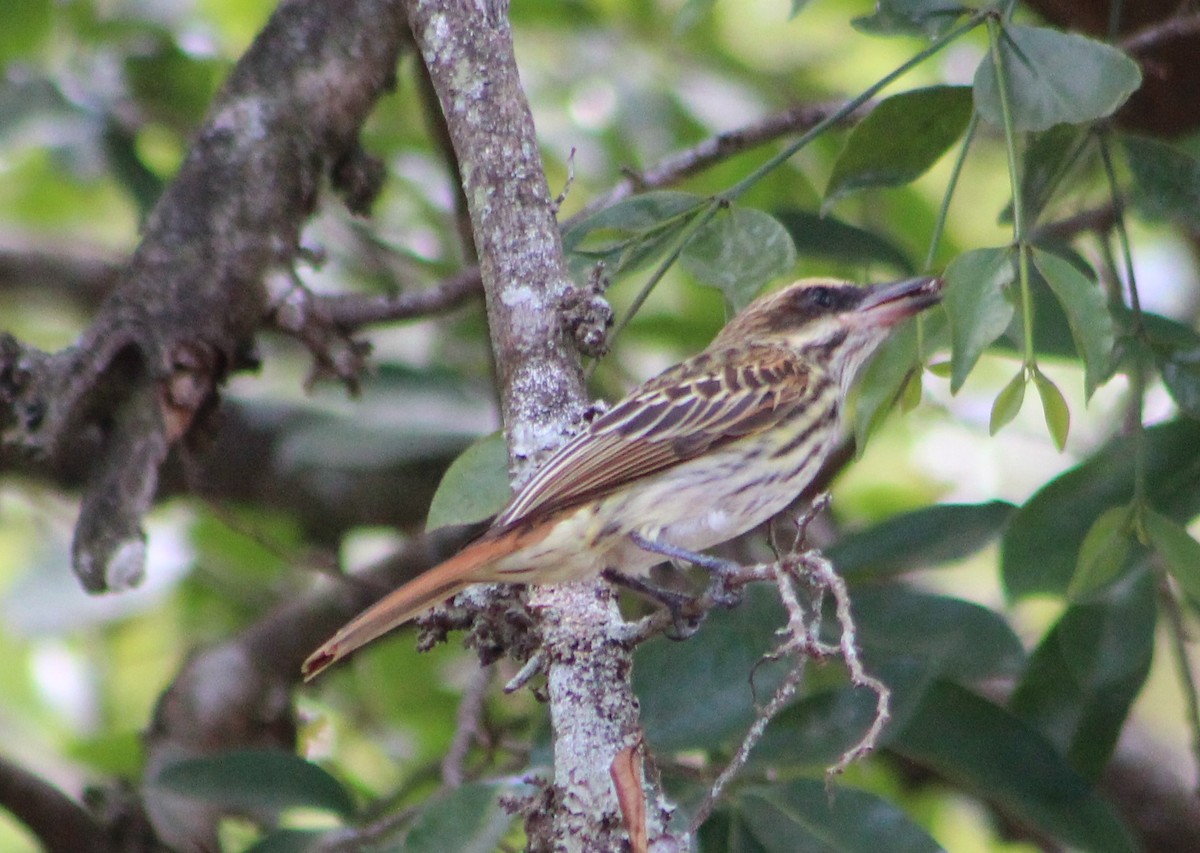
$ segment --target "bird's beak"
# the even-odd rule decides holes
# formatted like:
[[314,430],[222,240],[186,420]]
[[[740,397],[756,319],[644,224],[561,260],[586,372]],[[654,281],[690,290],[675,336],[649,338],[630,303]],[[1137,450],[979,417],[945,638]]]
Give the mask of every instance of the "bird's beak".
[[940,301],[943,282],[939,277],[917,277],[896,282],[875,285],[870,287],[863,300],[849,318],[854,326],[889,327],[934,305]]

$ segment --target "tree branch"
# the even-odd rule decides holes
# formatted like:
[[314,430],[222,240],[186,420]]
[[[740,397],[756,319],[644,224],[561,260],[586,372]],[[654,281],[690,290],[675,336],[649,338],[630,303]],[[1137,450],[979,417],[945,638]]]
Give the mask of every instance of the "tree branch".
[[89,812],[54,786],[12,762],[0,757],[0,808],[6,809],[35,835],[48,853],[106,853],[109,849],[108,840],[103,827]]
[[[465,530],[447,530],[413,538],[407,545],[363,572],[299,598],[289,598],[247,628],[216,645],[191,654],[159,702],[145,741],[147,758],[145,776],[149,781],[165,768],[184,759],[239,748],[294,748],[295,724],[290,693],[300,680],[300,665],[314,647],[348,619],[391,590],[453,554],[466,540]],[[165,794],[151,785],[144,789],[145,803],[156,830],[173,849],[208,849],[195,846],[213,838],[221,810],[207,809]]]
[[42,353],[5,335],[0,341],[0,439],[5,453],[18,453],[53,468],[68,445],[90,433],[99,453],[87,487],[73,550],[76,570],[86,589],[99,592],[140,576],[139,551],[145,546],[140,521],[166,448],[188,434],[196,420],[215,407],[217,386],[229,372],[249,364],[248,352],[266,306],[262,281],[271,269],[286,268],[297,250],[299,229],[313,209],[326,175],[354,210],[362,210],[378,185],[379,171],[357,145],[359,127],[382,92],[391,85],[404,30],[403,18],[387,0],[357,0],[332,6],[320,0],[288,0],[281,5],[226,82],[179,173],[148,218],[142,242],[119,277],[117,286],[77,345],[54,354]]
[[356,293],[321,295],[294,288],[282,295],[271,314],[271,319],[276,328],[303,341],[311,347],[314,340],[323,340],[332,335],[348,335],[368,325],[423,317],[446,312],[461,306],[482,293],[482,284],[479,267],[469,267],[431,287],[390,294],[364,294]]
[[74,243],[52,242],[30,235],[15,233],[0,234],[0,292],[8,293],[20,290],[36,291],[42,298],[50,294],[56,299],[91,310],[97,308],[112,290],[118,279],[121,267],[119,258],[100,248],[80,246]]
[[[565,339],[558,306],[570,287],[550,194],[538,154],[532,119],[520,84],[504,2],[409,0],[410,24],[442,108],[463,179],[484,286],[510,456],[520,475],[531,473],[528,463],[562,440],[570,425],[582,415],[586,401],[578,358]],[[624,844],[618,805],[608,770],[619,750],[641,738],[630,682],[630,651],[612,638],[622,622],[611,591],[600,581],[534,588],[529,592],[548,669],[550,711],[555,733],[554,787],[540,798],[549,808],[530,811],[526,826],[531,850],[549,850],[566,841],[578,849],[612,850]],[[651,836],[663,834],[666,817],[660,803],[651,816]]]
[[1157,22],[1121,39],[1119,43],[1120,47],[1129,53],[1136,54],[1143,52],[1164,42],[1185,36],[1200,33],[1200,14],[1181,15],[1183,14]]
[[[636,193],[670,186],[740,153],[787,136],[803,133],[826,119],[844,106],[844,101],[824,104],[801,104],[766,116],[743,127],[712,136],[694,146],[668,155],[647,169],[629,174],[606,193],[594,199],[564,223],[565,229],[590,215],[606,208]],[[874,105],[865,105],[844,118],[843,124],[853,124],[868,114]]]

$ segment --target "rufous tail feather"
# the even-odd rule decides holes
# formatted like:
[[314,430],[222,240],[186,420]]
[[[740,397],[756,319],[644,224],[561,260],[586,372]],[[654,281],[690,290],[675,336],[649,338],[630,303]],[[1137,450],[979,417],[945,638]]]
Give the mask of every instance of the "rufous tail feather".
[[351,652],[410,620],[426,609],[446,599],[472,584],[487,580],[478,576],[478,570],[497,557],[510,552],[511,545],[500,540],[478,542],[388,594],[345,625],[308,657],[302,667],[303,678],[308,681]]

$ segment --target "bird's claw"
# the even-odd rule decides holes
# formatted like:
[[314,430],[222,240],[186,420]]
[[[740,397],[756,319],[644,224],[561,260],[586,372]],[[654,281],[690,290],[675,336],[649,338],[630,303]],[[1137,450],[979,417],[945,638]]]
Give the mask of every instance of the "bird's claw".
[[664,632],[669,639],[682,641],[693,635],[699,628],[706,614],[704,607],[698,598],[686,594],[656,586],[641,579],[627,575],[615,570],[609,569],[601,573],[606,580],[629,589],[659,604],[670,615],[672,628]]

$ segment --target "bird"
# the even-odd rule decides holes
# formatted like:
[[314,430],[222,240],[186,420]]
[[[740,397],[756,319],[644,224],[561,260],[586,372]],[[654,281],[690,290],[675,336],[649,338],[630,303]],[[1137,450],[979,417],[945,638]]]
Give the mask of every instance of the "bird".
[[782,512],[815,477],[825,460],[840,443],[846,398],[859,370],[896,324],[938,303],[943,283],[938,277],[919,277],[867,286],[831,279],[804,279],[755,299],[723,328],[705,350],[641,384],[558,449],[513,496],[482,535],[453,556],[391,592],[349,622],[309,656],[301,670],[308,681],[343,657],[474,583],[555,584],[613,573],[636,579],[664,560],[664,553],[697,553],[740,535]]

